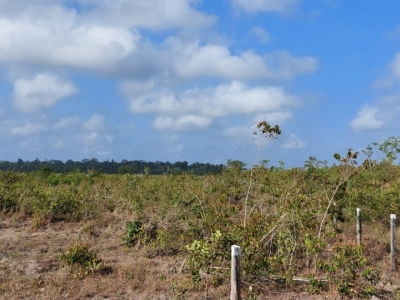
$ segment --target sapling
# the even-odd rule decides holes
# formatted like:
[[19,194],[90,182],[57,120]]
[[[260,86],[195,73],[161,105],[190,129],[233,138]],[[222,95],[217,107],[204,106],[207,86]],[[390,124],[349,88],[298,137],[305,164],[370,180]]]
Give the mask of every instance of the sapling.
[[255,131],[252,133],[257,137],[259,133],[263,135],[258,140],[258,147],[256,157],[250,169],[250,177],[245,199],[245,212],[244,216],[243,227],[246,227],[247,219],[248,216],[247,211],[248,201],[252,183],[253,172],[255,164],[259,156],[259,154],[262,148],[270,137],[272,139],[277,139],[280,134],[282,133],[278,125],[272,126],[266,121],[264,120],[259,122],[258,121],[257,128],[259,132]]

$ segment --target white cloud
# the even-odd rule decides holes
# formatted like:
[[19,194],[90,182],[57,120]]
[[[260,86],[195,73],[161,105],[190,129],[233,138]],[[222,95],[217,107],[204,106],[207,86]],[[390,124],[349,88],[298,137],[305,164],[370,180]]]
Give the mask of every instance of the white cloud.
[[388,89],[393,87],[393,81],[387,78],[379,78],[381,79],[377,79],[373,84],[374,87],[380,89]]
[[87,132],[79,134],[75,136],[75,139],[78,144],[83,146],[83,150],[86,152],[95,151],[103,151],[105,147],[106,147],[112,142],[114,137],[112,135],[108,135],[100,132],[96,132],[94,131],[92,132]]
[[195,28],[213,25],[217,17],[207,15],[195,9],[193,5],[199,1],[195,0],[155,0],[137,1],[115,0],[111,1],[107,0],[78,0],[82,3],[89,3],[94,5],[95,9],[88,14],[89,18],[95,20],[101,20],[113,26],[134,27],[138,27],[153,30],[160,30],[162,31],[177,28],[188,27]]
[[141,113],[156,114],[157,116],[153,124],[154,128],[164,130],[191,130],[205,128],[209,126],[215,118],[234,116],[252,116],[257,121],[263,119],[280,124],[291,117],[291,109],[295,107],[299,101],[298,97],[286,93],[282,87],[266,86],[249,86],[237,81],[234,81],[229,84],[221,84],[213,88],[187,90],[180,93],[175,93],[168,90],[164,90],[145,92],[141,94],[134,91],[131,94],[128,88],[122,91],[129,100],[129,107],[131,112],[137,114]]
[[376,107],[371,107],[367,104],[357,113],[357,117],[351,121],[350,126],[355,130],[377,129],[381,128],[386,125],[385,124],[380,110]]
[[121,83],[120,88],[121,92],[124,93],[130,93],[147,92],[153,90],[155,87],[155,83],[154,79],[150,79],[150,80],[141,81],[125,80]]
[[212,44],[200,45],[200,41],[184,44],[179,40],[171,38],[167,43],[171,48],[173,53],[173,68],[178,76],[184,78],[188,78],[204,76],[215,77],[230,79],[270,79],[289,80],[298,75],[312,73],[317,70],[318,60],[313,57],[293,57],[288,51],[279,51],[262,56],[257,54],[251,50],[243,52],[237,55],[233,55],[225,45],[216,45]]
[[295,149],[304,148],[306,144],[306,143],[296,136],[297,135],[291,134],[290,136],[282,146],[285,149]]
[[106,148],[114,141],[114,136],[110,134],[105,134],[104,132],[96,131],[86,132],[80,133],[75,135],[70,138],[63,138],[58,140],[53,144],[53,148],[58,149],[74,149],[78,148],[85,153],[93,154],[94,153],[98,154],[102,152],[103,153],[110,152]]
[[59,149],[64,148],[69,148],[67,147],[71,145],[69,144],[65,141],[57,141],[53,146],[53,148]]
[[20,143],[19,144],[19,148],[25,149],[29,149],[29,151],[38,151],[42,149],[42,148],[39,142],[35,141],[25,141]]
[[257,37],[257,38],[259,42],[264,44],[269,42],[271,38],[270,34],[268,31],[261,27],[253,27],[250,32]]
[[61,100],[69,97],[73,95],[77,92],[77,88],[72,84],[62,80],[55,75],[50,73],[37,74],[33,79],[27,80],[23,79],[19,79],[14,82],[14,104],[21,111],[30,113],[51,107]]
[[393,60],[389,63],[388,70],[385,72],[387,73],[385,77],[377,79],[373,84],[374,88],[388,89],[393,88],[396,82],[400,81],[400,52],[399,52],[394,55],[394,56]]
[[[107,130],[104,126],[104,117],[99,114],[94,114],[91,118],[84,122],[82,127],[84,131],[74,136],[74,144],[81,145],[83,153],[96,153],[100,155],[100,153],[107,153],[110,151],[106,148],[114,141],[114,135],[107,133]],[[59,144],[61,146],[65,146],[64,141],[60,141]]]
[[191,115],[184,115],[178,118],[164,117],[157,117],[153,123],[153,127],[160,130],[168,130],[185,131],[189,131],[198,129],[202,129],[207,127],[211,124],[212,120],[211,118],[199,116]]
[[183,149],[183,145],[177,145],[173,147],[167,150],[170,152],[181,152]]
[[227,84],[220,84],[214,89],[201,89],[189,90],[178,95],[172,92],[152,93],[147,94],[137,97],[134,95],[127,95],[128,98],[132,97],[130,104],[130,110],[134,113],[154,113],[180,115],[198,114],[210,117],[217,117],[235,115],[244,115],[257,113],[279,111],[285,107],[295,105],[298,101],[297,97],[287,94],[282,87],[264,86],[266,87],[251,87],[237,81]]
[[88,132],[90,133],[86,133],[79,135],[79,137],[83,142],[86,145],[92,146],[98,144],[98,143],[100,140],[100,134],[97,132]]
[[397,26],[390,30],[386,32],[385,36],[388,38],[393,39],[398,39],[396,38],[400,37],[400,25],[397,25]]
[[232,55],[226,46],[209,44],[202,46],[197,42],[191,44],[174,46],[174,57],[175,55],[174,69],[179,76],[185,78],[204,76],[217,77],[233,79],[246,79],[265,78],[270,76],[263,59],[252,51],[247,51],[239,55]]
[[103,126],[104,118],[104,117],[98,114],[95,114],[88,120],[83,124],[83,128],[88,131],[94,131],[101,130]]
[[400,52],[398,53],[396,53],[394,58],[392,62],[390,64],[391,71],[393,76],[397,79],[400,79]]
[[112,157],[112,153],[114,152],[110,151],[98,151],[97,154],[98,156],[105,157]]
[[83,21],[79,15],[73,10],[69,10],[63,7],[54,5],[42,5],[26,4],[26,7],[19,2],[21,13],[13,17],[7,16],[0,17],[0,62],[24,64],[62,66],[93,70],[105,70],[113,66],[133,52],[140,37],[137,31],[131,29],[100,25],[96,22],[90,23]]
[[300,57],[298,58],[293,56],[287,51],[277,51],[272,53],[265,55],[265,60],[271,74],[274,79],[280,79],[289,80],[293,78],[298,75],[314,73],[318,67],[318,59],[311,57]]
[[222,136],[223,136],[236,139],[236,140],[240,139],[241,140],[250,140],[255,138],[255,137],[253,133],[256,129],[248,126],[241,125],[237,125],[235,126],[231,126],[227,128],[225,128],[222,132]]
[[168,142],[176,142],[180,139],[179,135],[175,134],[166,134],[163,136],[163,140],[167,141]]
[[63,118],[54,125],[55,128],[58,129],[65,129],[74,125],[78,123],[79,123],[80,119],[77,117],[66,117],[64,118]]
[[266,12],[287,12],[293,9],[294,7],[302,1],[300,0],[231,0],[234,5],[240,8],[249,13]]
[[[144,39],[140,34],[138,28],[164,31],[168,29],[177,28],[186,30],[191,27],[201,28],[213,24],[215,18],[196,10],[196,0],[149,0],[145,1],[107,0],[77,0],[86,7],[82,10],[77,10],[63,6],[64,2],[60,0],[20,1],[4,4],[6,13],[0,14],[0,61],[9,65],[17,64],[24,66],[68,67],[92,71],[149,78],[164,73],[168,73],[167,78],[174,75],[185,79],[204,76],[238,80],[243,79],[290,79],[297,75],[313,72],[316,68],[316,59],[310,57],[296,58],[287,53],[279,56],[279,65],[275,63],[277,56],[272,57],[269,63],[266,58],[250,50],[233,55],[226,45],[202,44],[198,41],[192,42],[184,42],[173,36],[158,48],[148,39]],[[264,43],[269,37],[268,31],[261,28],[255,28],[254,32]],[[280,71],[279,66],[285,68]]]
[[258,123],[260,121],[264,120],[271,124],[272,125],[278,124],[280,125],[292,117],[292,112],[287,110],[281,110],[283,111],[278,111],[262,114],[258,114],[253,118],[254,122],[254,123]]
[[47,130],[46,126],[45,126],[42,124],[27,122],[25,125],[11,128],[11,133],[15,135],[27,135],[42,132]]

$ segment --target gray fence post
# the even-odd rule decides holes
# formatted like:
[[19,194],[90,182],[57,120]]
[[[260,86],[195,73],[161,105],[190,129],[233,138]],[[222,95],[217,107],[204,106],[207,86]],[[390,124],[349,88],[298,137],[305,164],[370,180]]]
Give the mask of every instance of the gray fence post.
[[241,249],[240,247],[236,245],[232,245],[231,248],[231,291],[230,300],[241,300],[240,287],[240,259]]
[[391,267],[391,271],[396,271],[395,253],[396,251],[396,236],[395,238],[396,232],[396,214],[391,214],[390,217],[391,230],[390,239],[390,247],[391,251],[390,256]]
[[357,224],[356,228],[357,234],[357,244],[360,245],[362,244],[362,232],[361,215],[361,208],[357,208],[356,210],[357,214]]

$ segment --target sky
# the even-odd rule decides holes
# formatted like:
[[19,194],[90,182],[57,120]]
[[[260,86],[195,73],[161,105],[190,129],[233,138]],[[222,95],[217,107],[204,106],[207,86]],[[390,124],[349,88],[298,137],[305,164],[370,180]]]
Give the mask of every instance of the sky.
[[[181,161],[224,164],[230,159],[241,160],[249,164],[268,159],[273,166],[283,161],[286,167],[302,167],[310,156],[333,163],[333,153],[345,154],[349,148],[360,152],[373,142],[381,142],[386,138],[400,135],[400,2],[396,0],[378,1],[316,0],[25,0],[0,0],[0,160],[79,160],[96,158],[100,161],[110,160]],[[258,122],[263,120],[279,125],[283,133],[275,141],[253,133]]]

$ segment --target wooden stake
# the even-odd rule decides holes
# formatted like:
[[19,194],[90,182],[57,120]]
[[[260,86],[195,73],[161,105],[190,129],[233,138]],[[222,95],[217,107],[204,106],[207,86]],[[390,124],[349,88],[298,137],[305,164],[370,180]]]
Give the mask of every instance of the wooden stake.
[[232,245],[231,248],[231,291],[230,300],[241,300],[240,287],[240,259],[241,249],[240,247],[236,245]]

